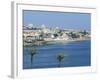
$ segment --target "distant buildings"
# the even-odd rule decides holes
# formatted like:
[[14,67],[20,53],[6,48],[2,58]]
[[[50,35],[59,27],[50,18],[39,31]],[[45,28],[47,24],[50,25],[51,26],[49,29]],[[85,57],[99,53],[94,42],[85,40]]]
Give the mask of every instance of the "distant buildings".
[[24,26],[23,29],[23,39],[24,43],[33,43],[33,44],[40,41],[51,41],[66,40],[81,39],[91,38],[90,37],[90,33],[85,31],[75,31],[67,30],[59,29],[58,27],[54,28],[49,28],[44,25],[38,26],[40,27],[35,27],[31,24],[27,25],[29,26]]

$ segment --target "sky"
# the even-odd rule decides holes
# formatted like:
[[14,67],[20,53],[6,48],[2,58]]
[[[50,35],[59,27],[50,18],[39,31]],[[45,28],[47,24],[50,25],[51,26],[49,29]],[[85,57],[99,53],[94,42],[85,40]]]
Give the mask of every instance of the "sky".
[[41,11],[27,10],[23,10],[23,25],[26,26],[29,24],[33,24],[35,26],[40,26],[44,24],[46,26],[51,27],[49,28],[57,27],[65,29],[74,29],[78,30],[76,29],[81,30],[86,30],[90,31],[91,25],[91,14],[89,13],[82,13],[68,12],[57,12],[45,11]]

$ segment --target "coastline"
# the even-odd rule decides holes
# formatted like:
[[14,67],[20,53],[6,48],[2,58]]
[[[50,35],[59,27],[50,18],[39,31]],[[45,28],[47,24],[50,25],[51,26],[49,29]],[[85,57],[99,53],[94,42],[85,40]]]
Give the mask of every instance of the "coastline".
[[37,46],[46,45],[59,43],[66,43],[70,42],[77,41],[90,40],[90,38],[77,38],[79,39],[74,39],[62,40],[64,39],[60,40],[54,40],[42,41],[37,41],[33,43],[23,43],[23,46],[26,47]]
[[65,43],[69,42],[78,41],[90,40],[90,38],[85,38],[81,39],[74,39],[62,40],[50,41],[46,42],[49,44],[50,42],[51,44],[56,43]]

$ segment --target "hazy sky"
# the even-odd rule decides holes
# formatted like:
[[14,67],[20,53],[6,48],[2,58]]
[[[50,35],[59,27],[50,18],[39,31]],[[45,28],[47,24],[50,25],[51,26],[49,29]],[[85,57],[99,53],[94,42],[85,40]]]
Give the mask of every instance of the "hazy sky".
[[82,13],[68,12],[64,13],[66,12],[52,12],[42,11],[38,11],[24,10],[23,13],[23,25],[33,24],[34,26],[38,26],[43,24],[49,27],[57,27],[69,29],[81,29],[84,30],[82,29],[90,30],[91,24],[91,14],[87,13]]

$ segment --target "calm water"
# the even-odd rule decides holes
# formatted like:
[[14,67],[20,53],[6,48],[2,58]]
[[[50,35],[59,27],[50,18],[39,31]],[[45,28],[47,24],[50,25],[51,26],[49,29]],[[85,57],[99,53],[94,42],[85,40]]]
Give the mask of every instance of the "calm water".
[[64,58],[62,62],[61,63],[61,67],[68,67],[83,66],[90,66],[91,64],[91,56],[90,58],[91,54],[90,49],[91,45],[90,40],[86,40],[82,41],[77,41],[66,43],[62,43],[49,45],[41,46],[36,47],[37,50],[36,51],[37,54],[34,55],[32,65],[31,63],[31,59],[29,54],[30,52],[28,47],[24,47],[23,52],[23,69],[38,68],[45,68],[58,67],[59,63],[58,59],[57,61],[57,56],[59,53],[63,53],[65,57]]

